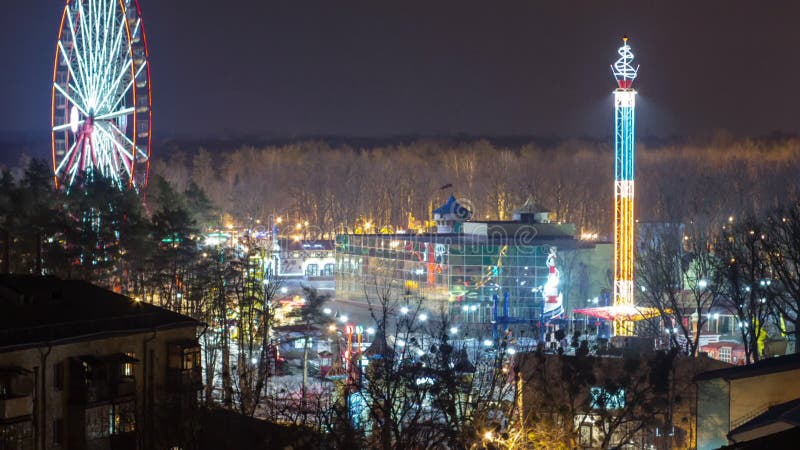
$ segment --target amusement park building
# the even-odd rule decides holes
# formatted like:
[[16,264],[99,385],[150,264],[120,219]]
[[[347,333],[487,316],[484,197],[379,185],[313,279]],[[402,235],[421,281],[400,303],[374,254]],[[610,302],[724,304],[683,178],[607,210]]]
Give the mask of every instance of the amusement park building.
[[487,324],[494,322],[512,324],[532,323],[565,316],[569,309],[586,305],[587,299],[600,297],[610,289],[612,244],[575,239],[575,225],[551,222],[551,213],[540,210],[530,200],[515,213],[513,221],[469,221],[471,214],[452,197],[433,213],[438,226],[436,232],[416,234],[346,234],[337,236],[335,278],[337,299],[357,303],[376,302],[379,292],[388,292],[392,300],[414,303],[421,300],[423,308],[434,313],[444,310],[454,323]]

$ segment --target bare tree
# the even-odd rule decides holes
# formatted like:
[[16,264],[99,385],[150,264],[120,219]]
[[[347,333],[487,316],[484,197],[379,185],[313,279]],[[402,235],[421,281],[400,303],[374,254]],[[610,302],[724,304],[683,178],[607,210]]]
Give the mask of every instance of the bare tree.
[[718,239],[715,247],[718,261],[714,283],[718,288],[721,304],[737,317],[739,331],[745,350],[746,364],[760,360],[759,339],[767,333],[765,329],[775,294],[775,289],[772,285],[772,279],[763,226],[754,219],[747,219],[741,223],[727,227]]
[[690,355],[697,355],[701,332],[708,319],[708,313],[715,304],[716,297],[716,286],[712,283],[717,259],[711,254],[711,245],[705,233],[691,226],[686,234],[682,225],[676,224],[664,224],[662,233],[646,237],[644,242],[638,247],[636,284],[641,288],[637,294],[644,306],[651,307],[658,311],[658,321],[665,326],[671,347],[676,347]]

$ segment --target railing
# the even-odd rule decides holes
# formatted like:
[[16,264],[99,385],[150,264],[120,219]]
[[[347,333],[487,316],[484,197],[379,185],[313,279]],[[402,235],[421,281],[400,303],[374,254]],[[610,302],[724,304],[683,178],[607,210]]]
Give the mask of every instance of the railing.
[[193,390],[202,388],[202,374],[200,370],[188,369],[168,369],[167,382],[170,388],[178,390]]
[[33,411],[32,395],[26,395],[24,396],[10,397],[0,398],[0,419],[9,419],[31,415]]
[[745,423],[762,414],[766,412],[772,405],[768,403],[748,412],[748,413],[738,418],[730,423],[730,430],[737,428]]
[[136,390],[136,384],[134,378],[122,378],[115,386],[115,396],[120,397],[131,396],[135,394]]

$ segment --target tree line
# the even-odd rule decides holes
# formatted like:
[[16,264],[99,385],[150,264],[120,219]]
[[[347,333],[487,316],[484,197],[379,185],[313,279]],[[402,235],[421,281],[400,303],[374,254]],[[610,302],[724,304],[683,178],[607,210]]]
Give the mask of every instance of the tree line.
[[[181,190],[193,183],[201,186],[217,209],[241,220],[279,216],[292,223],[308,221],[322,234],[350,228],[359,220],[372,222],[378,228],[387,225],[404,229],[410,214],[417,218],[429,218],[431,210],[443,202],[452,191],[475,212],[475,219],[505,219],[529,197],[556,214],[559,220],[577,224],[578,230],[608,236],[612,233],[613,149],[610,144],[569,139],[545,148],[532,143],[509,148],[486,140],[456,141],[422,139],[404,144],[359,148],[316,141],[306,141],[258,148],[250,146],[224,151],[200,148],[176,149],[155,159],[152,170]],[[784,194],[798,192],[797,174],[800,169],[800,139],[735,140],[720,134],[713,138],[678,144],[638,145],[636,159],[637,182],[636,199],[637,218],[643,221],[686,221],[691,218],[719,223],[731,215],[739,217],[778,206]]]

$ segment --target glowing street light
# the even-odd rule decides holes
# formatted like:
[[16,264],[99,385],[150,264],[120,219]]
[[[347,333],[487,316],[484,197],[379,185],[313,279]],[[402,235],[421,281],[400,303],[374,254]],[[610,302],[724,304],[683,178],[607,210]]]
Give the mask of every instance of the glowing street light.
[[451,327],[449,331],[451,332],[449,333],[454,335],[457,334],[459,330],[458,327]]
[[345,323],[347,322],[348,318],[346,315],[343,315],[339,317],[340,322]]
[[427,320],[428,318],[427,314],[423,313],[419,315],[419,320],[423,322]]
[[400,308],[401,315],[402,314],[406,315],[409,311],[409,308],[405,306],[404,306]]

